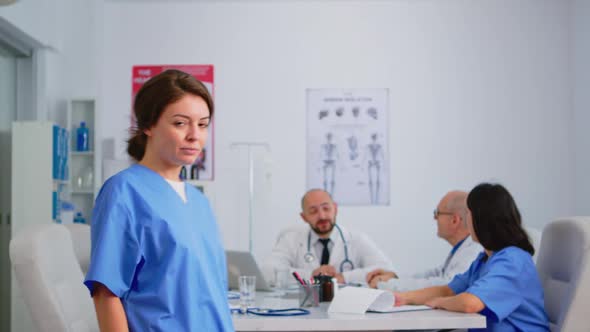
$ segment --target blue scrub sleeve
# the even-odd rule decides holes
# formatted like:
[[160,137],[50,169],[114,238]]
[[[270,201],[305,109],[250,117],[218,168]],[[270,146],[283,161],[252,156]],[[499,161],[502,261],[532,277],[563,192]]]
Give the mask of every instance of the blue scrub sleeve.
[[475,282],[465,291],[478,297],[485,305],[487,309],[494,313],[499,322],[504,319],[519,307],[523,300],[523,295],[526,291],[526,286],[524,281],[520,278],[524,265],[519,263],[512,257],[502,252],[498,252],[487,264],[491,264],[487,273]]
[[479,264],[480,258],[480,257],[474,260],[467,271],[463,273],[455,275],[455,276],[448,285],[455,294],[459,294],[465,291],[469,286],[469,282],[476,268],[477,264]]
[[84,282],[92,294],[95,282],[99,282],[105,286],[114,294],[119,297],[124,297],[131,287],[138,267],[142,259],[140,239],[140,229],[128,207],[129,197],[120,189],[107,182],[100,192],[95,204],[91,228],[91,262]]

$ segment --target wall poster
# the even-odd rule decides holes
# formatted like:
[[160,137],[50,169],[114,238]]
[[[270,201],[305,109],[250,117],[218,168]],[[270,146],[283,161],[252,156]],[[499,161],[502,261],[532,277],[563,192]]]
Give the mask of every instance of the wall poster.
[[331,193],[335,201],[341,205],[389,205],[390,199],[388,129],[388,89],[307,89],[307,188],[321,188]]
[[[140,65],[132,67],[132,104],[136,94],[144,83],[152,77],[168,69],[177,69],[192,75],[206,85],[213,98],[214,96],[214,69],[213,65]],[[180,176],[188,180],[213,180],[214,176],[214,170],[213,166],[214,158],[213,148],[214,144],[214,121],[212,121],[209,127],[209,138],[202,152],[193,165],[185,165]],[[135,126],[135,119],[131,111],[132,125]]]

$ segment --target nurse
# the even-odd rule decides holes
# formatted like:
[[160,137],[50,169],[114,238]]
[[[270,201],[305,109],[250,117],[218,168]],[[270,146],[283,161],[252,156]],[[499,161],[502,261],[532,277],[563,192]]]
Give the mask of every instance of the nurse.
[[193,77],[179,70],[167,70],[146,82],[137,94],[134,104],[134,113],[138,124],[128,142],[127,152],[138,163],[106,180],[95,202],[91,232],[91,263],[84,282],[93,298],[101,331],[233,331],[226,295],[227,283],[225,256],[220,239],[218,227],[207,199],[195,188],[178,180],[182,165],[193,164],[205,145],[213,110],[213,101],[205,86]]
[[465,273],[457,275],[447,286],[432,287],[414,291],[395,293],[396,301],[395,305],[414,304],[425,304],[431,307],[460,312],[474,313],[478,312],[486,316],[486,331],[504,332],[517,331],[549,331],[548,319],[544,307],[543,290],[532,257],[534,249],[521,225],[521,216],[511,194],[501,185],[484,183],[475,187],[467,197],[468,212],[467,219],[471,237],[482,245],[484,249]]

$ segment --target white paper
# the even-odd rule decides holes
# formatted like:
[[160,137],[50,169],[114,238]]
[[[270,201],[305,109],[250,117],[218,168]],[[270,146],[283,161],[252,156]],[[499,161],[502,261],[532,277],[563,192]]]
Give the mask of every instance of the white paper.
[[432,310],[432,308],[425,305],[405,305],[401,306],[392,306],[385,308],[375,308],[371,307],[367,310],[368,312],[385,313],[401,312],[410,311],[431,310]]
[[399,312],[421,310],[430,310],[430,307],[422,305],[418,306],[414,305],[409,305],[394,307],[395,298],[392,292],[384,290],[354,287],[346,287],[338,291],[328,308],[328,312],[335,313],[344,313],[363,314],[368,311],[385,313],[392,312]]
[[[385,293],[385,291],[381,290],[367,288],[353,287],[347,287],[340,289],[334,297],[328,309],[328,312],[337,313],[349,313],[364,314],[373,302],[378,298],[380,294]],[[389,304],[393,305],[393,301]]]

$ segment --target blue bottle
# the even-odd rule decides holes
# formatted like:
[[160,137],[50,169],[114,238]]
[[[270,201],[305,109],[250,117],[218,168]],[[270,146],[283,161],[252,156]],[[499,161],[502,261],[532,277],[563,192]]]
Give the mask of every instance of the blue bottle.
[[79,151],[89,151],[89,131],[84,121],[82,121],[79,128],[77,128],[77,139],[76,150]]
[[77,212],[75,217],[73,221],[74,223],[78,223],[85,224],[86,222],[84,217],[83,217],[81,212]]

